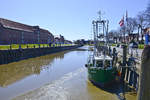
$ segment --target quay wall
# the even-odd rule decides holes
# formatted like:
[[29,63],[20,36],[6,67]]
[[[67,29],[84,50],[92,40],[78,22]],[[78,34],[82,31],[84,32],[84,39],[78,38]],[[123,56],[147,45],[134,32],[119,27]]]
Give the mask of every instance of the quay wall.
[[0,65],[3,64],[7,64],[13,62],[19,61],[25,59],[36,57],[45,55],[49,54],[63,51],[68,50],[74,49],[80,47],[79,45],[74,45],[76,46],[70,46],[58,47],[54,47],[38,48],[29,48],[25,49],[9,50],[0,50]]

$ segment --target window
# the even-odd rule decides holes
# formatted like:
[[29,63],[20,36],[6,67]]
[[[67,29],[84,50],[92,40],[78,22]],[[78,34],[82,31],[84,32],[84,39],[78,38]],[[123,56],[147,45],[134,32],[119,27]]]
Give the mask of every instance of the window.
[[105,67],[104,65],[105,68],[110,67],[110,61],[106,60],[105,63]]
[[103,67],[103,61],[96,61],[96,67]]

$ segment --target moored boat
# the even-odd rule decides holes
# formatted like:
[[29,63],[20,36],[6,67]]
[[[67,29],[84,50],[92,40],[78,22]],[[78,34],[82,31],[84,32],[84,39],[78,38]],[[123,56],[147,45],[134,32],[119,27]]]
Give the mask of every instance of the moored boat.
[[111,53],[108,48],[108,36],[107,38],[108,30],[108,20],[101,20],[101,18],[98,18],[100,19],[92,22],[93,26],[94,40],[94,50],[92,55],[90,55],[87,63],[86,66],[88,70],[88,77],[90,81],[96,85],[103,87],[107,86],[115,82],[117,81],[115,80],[119,80],[118,75],[117,67],[115,66],[114,59],[115,57],[111,55]]
[[117,78],[117,70],[115,66],[111,66],[113,65],[113,61],[112,63],[113,59],[109,56],[108,56],[101,54],[103,55],[96,56],[95,54],[94,57],[90,58],[90,61],[89,59],[87,66],[86,64],[88,71],[88,76],[90,81],[96,85],[103,87],[107,86],[115,82]]

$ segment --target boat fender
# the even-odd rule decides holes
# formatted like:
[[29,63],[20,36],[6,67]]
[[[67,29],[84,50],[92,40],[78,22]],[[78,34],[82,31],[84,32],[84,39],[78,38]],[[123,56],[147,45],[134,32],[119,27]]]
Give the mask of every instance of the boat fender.
[[87,63],[86,65],[85,63],[85,67],[88,67]]

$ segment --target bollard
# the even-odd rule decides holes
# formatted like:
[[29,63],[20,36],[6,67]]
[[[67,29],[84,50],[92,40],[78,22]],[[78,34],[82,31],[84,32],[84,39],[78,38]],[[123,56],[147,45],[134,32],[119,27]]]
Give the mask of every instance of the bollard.
[[142,60],[141,65],[140,80],[139,88],[138,93],[138,100],[150,100],[150,46],[146,46],[143,51],[142,53],[141,62]]

